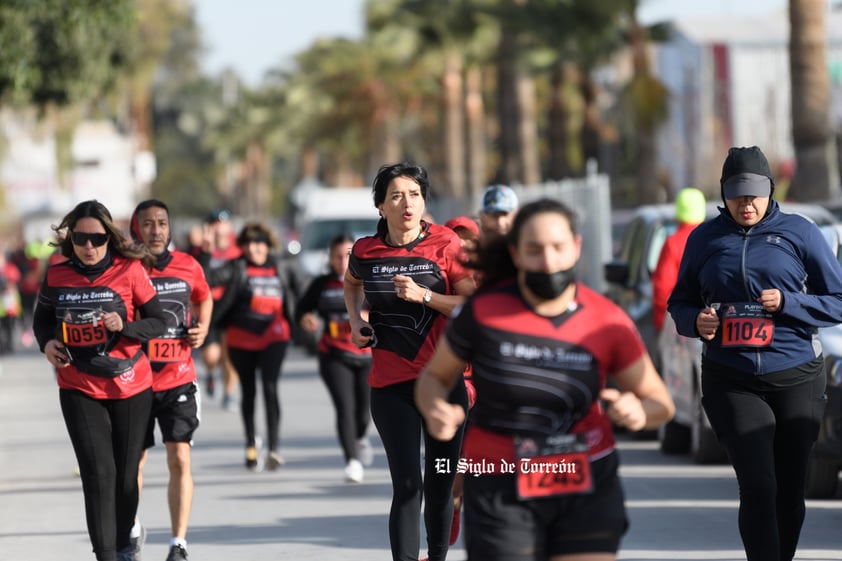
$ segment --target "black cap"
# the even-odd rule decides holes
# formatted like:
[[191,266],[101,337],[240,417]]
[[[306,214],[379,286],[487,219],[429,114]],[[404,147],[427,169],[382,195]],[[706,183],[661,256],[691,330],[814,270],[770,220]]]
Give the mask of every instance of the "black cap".
[[771,196],[773,190],[774,182],[767,159],[761,150],[756,146],[749,147],[731,147],[723,164],[721,177],[722,197],[726,199],[732,199],[744,196],[755,196],[764,197]]
[[209,224],[222,221],[226,221],[231,219],[231,213],[226,209],[216,209],[211,212],[207,217],[205,221]]

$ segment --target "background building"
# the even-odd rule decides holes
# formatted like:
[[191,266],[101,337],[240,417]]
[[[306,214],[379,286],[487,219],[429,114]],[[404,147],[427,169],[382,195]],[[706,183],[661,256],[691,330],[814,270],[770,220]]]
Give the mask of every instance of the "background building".
[[[788,49],[790,28],[788,12],[784,11],[750,18],[680,21],[675,21],[672,39],[655,47],[655,73],[670,92],[668,121],[658,132],[658,160],[663,179],[673,194],[684,186],[694,185],[712,194],[717,194],[722,161],[730,145],[760,145],[783,186],[792,169],[794,158],[792,136],[789,53]],[[827,13],[827,56],[832,88],[832,128],[837,135],[842,127],[842,12],[837,11]]]

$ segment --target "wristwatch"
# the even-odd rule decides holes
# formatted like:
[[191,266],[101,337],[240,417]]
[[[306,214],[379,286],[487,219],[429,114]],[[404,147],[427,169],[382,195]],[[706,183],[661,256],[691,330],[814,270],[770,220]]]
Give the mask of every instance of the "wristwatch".
[[432,297],[432,293],[431,289],[427,288],[423,297],[423,301],[424,305],[426,305],[430,303]]

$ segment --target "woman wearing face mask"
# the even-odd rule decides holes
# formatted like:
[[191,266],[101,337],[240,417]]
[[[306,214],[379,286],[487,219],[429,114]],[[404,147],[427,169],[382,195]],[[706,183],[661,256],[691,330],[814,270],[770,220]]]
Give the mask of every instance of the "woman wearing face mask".
[[717,217],[696,228],[689,236],[680,267],[677,283],[667,305],[680,335],[702,338],[702,404],[714,430],[727,453],[738,480],[740,501],[739,526],[748,561],[793,560],[805,514],[805,482],[809,455],[819,431],[826,400],[824,362],[816,328],[842,323],[842,268],[816,225],[805,217],[784,213],[772,196],[774,185],[768,162],[759,147],[731,147],[722,167],[721,192],[725,206]]
[[[281,413],[278,392],[278,383],[290,336],[290,320],[288,288],[278,263],[270,254],[270,250],[277,247],[275,236],[266,225],[254,222],[246,224],[237,236],[236,242],[242,253],[242,257],[227,262],[218,268],[204,270],[210,287],[225,286],[225,293],[214,307],[212,321],[224,326],[231,361],[239,375],[241,390],[241,412],[246,438],[245,466],[252,471],[259,471],[262,467],[255,426],[256,375],[260,373],[266,419],[268,448],[265,458],[265,468],[275,470],[285,463],[278,451]],[[200,261],[205,267],[209,261],[209,254],[201,254]]]
[[[453,509],[451,494],[455,473],[438,470],[439,461],[457,462],[461,441],[461,426],[444,442],[435,440],[427,433],[413,399],[413,388],[419,372],[431,355],[450,314],[475,288],[471,273],[463,267],[461,243],[457,235],[448,228],[423,221],[428,185],[427,172],[418,165],[399,163],[381,167],[373,183],[374,204],[382,216],[375,235],[362,238],[354,244],[345,280],[345,300],[351,323],[352,341],[360,347],[372,344],[373,366],[369,379],[372,417],[386,452],[393,489],[389,526],[392,555],[395,561],[417,559],[420,544],[419,523],[420,508],[423,498],[429,560],[443,561],[448,551]],[[449,400],[461,409],[467,409],[467,393],[462,382],[453,387]],[[422,434],[425,442],[424,478],[421,473],[420,441]],[[362,317],[364,301],[369,305],[368,322]]]
[[66,233],[57,244],[66,261],[50,266],[40,290],[33,318],[33,330],[41,350],[56,369],[61,409],[78,463],[84,497],[88,531],[97,561],[132,561],[135,553],[130,538],[139,499],[138,469],[151,410],[153,374],[150,363],[141,348],[141,342],[164,335],[166,316],[146,270],[154,264],[154,257],[145,248],[132,246],[115,225],[107,208],[96,200],[80,202],[54,229],[58,233]]
[[[657,427],[672,417],[674,405],[631,320],[613,303],[575,280],[574,268],[582,249],[574,212],[560,202],[544,198],[521,207],[507,236],[485,240],[474,264],[484,277],[483,287],[453,317],[416,386],[416,401],[432,436],[449,440],[464,420],[464,411],[444,399],[470,361],[477,395],[463,449],[464,465],[479,477],[465,477],[465,541],[469,560],[613,561],[627,525],[623,493],[617,472],[618,462],[611,422],[635,431]],[[610,375],[620,389],[605,387]]]

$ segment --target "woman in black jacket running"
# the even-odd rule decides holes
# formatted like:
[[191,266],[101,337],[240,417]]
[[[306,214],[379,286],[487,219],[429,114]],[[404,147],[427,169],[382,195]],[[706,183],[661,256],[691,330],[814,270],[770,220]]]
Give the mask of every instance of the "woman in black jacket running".
[[329,260],[330,272],[314,279],[296,306],[296,320],[305,331],[316,332],[321,324],[323,330],[318,345],[319,373],[328,390],[336,412],[336,430],[346,463],[345,476],[348,482],[362,482],[364,474],[364,467],[372,462],[372,449],[366,434],[370,417],[369,409],[370,393],[367,382],[372,363],[370,348],[358,348],[351,340],[351,329],[344,301],[344,276],[348,266],[353,239],[347,235],[340,235],[331,240],[329,247]]

